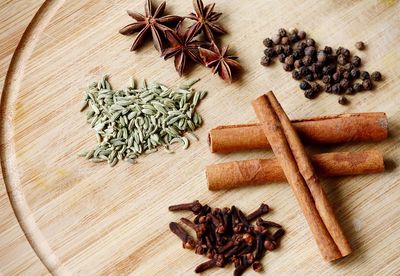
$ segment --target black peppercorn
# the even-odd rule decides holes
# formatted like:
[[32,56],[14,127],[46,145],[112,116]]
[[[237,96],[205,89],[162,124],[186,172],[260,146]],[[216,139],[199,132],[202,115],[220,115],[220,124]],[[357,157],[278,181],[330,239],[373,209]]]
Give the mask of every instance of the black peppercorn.
[[346,95],[353,95],[354,93],[354,91],[352,87],[348,87],[345,92]]
[[294,50],[292,54],[295,60],[296,58],[296,60],[302,58],[303,54],[301,53],[303,52],[297,49],[295,50]]
[[336,66],[334,64],[330,64],[328,65],[323,67],[322,72],[325,75],[329,75],[334,73],[336,69]]
[[281,40],[281,36],[279,35],[274,35],[272,39],[274,44],[279,44]]
[[349,50],[345,48],[341,48],[340,54],[341,54],[347,58],[351,57],[350,56],[350,51]]
[[261,58],[261,60],[260,64],[264,66],[269,66],[271,64],[272,60],[270,57],[264,56]]
[[353,56],[351,60],[351,64],[356,67],[360,67],[361,63],[361,58],[357,56]]
[[296,60],[295,59],[294,66],[297,70],[298,69],[303,65],[302,60],[300,59]]
[[310,38],[306,40],[307,46],[314,46],[315,44],[315,40],[311,38]]
[[282,53],[278,55],[278,60],[282,63],[284,63],[286,56],[286,55]]
[[304,76],[305,80],[309,81],[313,81],[314,79],[313,74],[307,74],[309,75]]
[[327,93],[332,93],[332,86],[330,84],[326,84],[324,88],[324,91]]
[[346,105],[348,102],[347,98],[343,96],[341,96],[340,98],[339,96],[338,103],[342,105]]
[[351,63],[346,63],[343,67],[346,71],[350,71],[355,68]]
[[343,74],[346,70],[342,67],[337,67],[336,70],[336,72],[340,73],[338,74]]
[[313,74],[314,78],[315,79],[319,79],[320,81],[323,77],[323,76],[322,72],[318,72]]
[[332,48],[328,46],[325,46],[324,51],[326,54],[331,54],[332,52]]
[[341,65],[345,65],[347,63],[347,59],[344,55],[340,54],[337,58],[338,63]]
[[301,31],[298,32],[299,39],[302,40],[306,38],[306,32],[305,32],[301,30]]
[[302,76],[301,75],[299,71],[297,70],[293,70],[292,73],[292,78],[296,80],[300,80]]
[[289,39],[291,43],[295,43],[299,41],[300,39],[298,35],[296,34],[298,33],[292,33],[289,38]]
[[297,28],[294,28],[289,32],[293,34],[298,34],[298,29]]
[[263,40],[263,43],[265,47],[273,47],[274,45],[273,41],[271,40],[273,39],[267,38]]
[[349,71],[345,71],[344,73],[343,71],[342,78],[345,79],[350,79],[351,77],[350,72]]
[[292,54],[293,49],[289,46],[287,45],[285,46],[283,46],[283,53],[287,56],[291,54]]
[[340,94],[341,92],[341,88],[340,84],[336,84],[332,85],[332,93],[336,94]]
[[265,49],[264,52],[265,56],[269,57],[273,57],[275,55],[275,51],[274,48],[270,47],[269,47]]
[[317,58],[318,62],[322,63],[326,62],[327,58],[327,56],[325,52],[323,51],[319,51],[317,55]]
[[315,47],[311,46],[309,46],[305,48],[304,52],[306,56],[311,56],[315,55],[316,51]]
[[363,80],[369,79],[370,77],[369,73],[366,71],[361,71],[360,74],[360,78]]
[[321,88],[321,86],[317,83],[315,83],[312,87],[311,89],[316,93],[320,92]]
[[365,44],[361,41],[355,43],[355,47],[359,50],[363,50],[365,48]]
[[278,34],[282,37],[286,36],[286,34],[287,34],[285,29],[284,28],[280,28],[278,31]]
[[292,55],[288,56],[285,58],[285,63],[291,65],[295,64],[294,63],[294,59]]
[[365,91],[366,90],[371,90],[372,88],[372,81],[369,79],[365,79],[364,81],[363,79],[362,85]]
[[317,93],[311,89],[307,89],[306,91],[305,89],[304,96],[309,99],[314,99],[316,97]]
[[350,74],[353,79],[357,79],[360,75],[360,70],[356,68],[355,68],[351,70],[350,73]]
[[333,54],[329,55],[327,55],[327,63],[337,63],[337,55]]
[[283,36],[282,38],[281,36],[281,44],[284,45],[288,45],[289,43],[289,38],[287,36]]
[[300,50],[304,50],[307,46],[307,44],[303,41],[301,41],[296,44],[296,49]]
[[345,79],[343,79],[340,81],[340,85],[343,90],[346,91],[346,90],[349,86],[350,84],[349,80]]
[[376,71],[371,74],[371,79],[375,81],[380,81],[382,78],[382,76],[380,72]]
[[326,84],[329,84],[331,81],[331,76],[327,75],[324,75],[322,79],[322,82]]
[[354,92],[359,92],[363,90],[363,85],[359,83],[355,83],[354,85],[353,83],[353,88]]
[[283,68],[284,70],[289,72],[293,70],[294,69],[293,65],[284,63],[283,66]]
[[276,45],[274,48],[274,49],[277,55],[278,53],[278,55],[282,53],[283,53],[283,47],[280,45]]
[[307,55],[308,56],[303,57],[302,61],[305,66],[307,66],[311,65],[312,61],[312,60],[311,56]]
[[309,83],[306,81],[301,81],[299,86],[301,90],[306,90],[310,88],[311,87]]
[[335,72],[332,76],[332,81],[335,82],[335,83],[340,81],[341,76],[339,72]]
[[308,75],[310,72],[308,68],[304,66],[300,68],[299,71],[302,76]]
[[317,73],[322,72],[322,65],[319,63],[313,63],[310,67],[310,68],[313,73]]
[[338,47],[336,51],[335,50],[336,55],[340,55],[342,51],[343,47],[339,46],[341,47]]

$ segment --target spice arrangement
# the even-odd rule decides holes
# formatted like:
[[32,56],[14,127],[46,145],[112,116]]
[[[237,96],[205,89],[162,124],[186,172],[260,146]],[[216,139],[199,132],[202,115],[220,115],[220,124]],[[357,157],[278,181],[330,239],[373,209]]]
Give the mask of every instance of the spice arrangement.
[[136,88],[133,79],[125,90],[113,90],[106,76],[100,81],[91,84],[85,94],[83,110],[87,107],[91,108],[86,113],[87,121],[95,131],[98,144],[94,149],[82,153],[79,155],[94,162],[107,162],[114,167],[121,159],[133,163],[141,154],[155,152],[161,145],[167,152],[172,153],[170,146],[175,143],[181,143],[184,149],[189,148],[189,140],[184,134],[197,138],[194,134],[190,134],[202,124],[202,118],[196,111],[196,107],[206,95],[206,91],[195,91],[191,88],[198,80],[182,85],[178,89],[173,89],[158,83],[153,83],[149,85],[144,81],[141,88]]
[[[213,74],[218,73],[221,78],[230,83],[233,77],[233,73],[237,72],[242,68],[237,61],[237,57],[228,54],[229,46],[219,48],[216,43],[215,36],[227,33],[217,22],[222,14],[215,11],[215,3],[204,6],[202,0],[193,0],[194,11],[187,16],[163,15],[166,7],[166,1],[162,2],[154,11],[151,0],[146,0],[145,5],[145,15],[132,11],[128,11],[128,15],[137,21],[122,28],[119,32],[124,35],[131,35],[138,32],[130,51],[136,51],[143,43],[147,34],[151,32],[153,39],[154,46],[166,60],[174,57],[175,70],[182,76],[189,62],[192,62],[204,65],[212,69]],[[185,18],[195,22],[186,29],[184,28],[183,24]]]
[[[381,73],[377,71],[370,75],[368,71],[359,70],[362,65],[361,58],[356,55],[352,55],[349,49],[342,47],[338,47],[337,49],[327,46],[323,48],[319,48],[314,39],[307,36],[305,32],[295,29],[289,32],[281,28],[275,36],[271,38],[267,38],[262,42],[266,48],[264,51],[264,55],[261,60],[262,66],[269,66],[276,56],[283,65],[283,69],[291,73],[293,79],[301,81],[299,86],[304,92],[304,96],[309,99],[315,99],[322,89],[327,93],[339,95],[338,102],[343,105],[348,103],[347,95],[352,95],[356,93],[373,89],[373,81],[380,81],[382,78]],[[365,46],[363,42],[357,42],[355,46],[358,50],[363,50]]]
[[327,153],[310,156],[306,153],[302,142],[307,142],[313,144],[324,144],[363,141],[380,141],[388,137],[387,120],[385,113],[369,113],[345,114],[290,121],[272,92],[253,100],[253,107],[260,123],[261,124],[222,126],[211,130],[209,134],[210,151],[215,152],[229,152],[260,148],[272,148],[276,159],[249,160],[210,165],[206,169],[209,190],[218,190],[258,184],[274,181],[288,181],[310,227],[322,255],[327,261],[332,261],[348,255],[352,250],[335,216],[334,212],[320,183],[319,176],[352,175],[370,173],[376,173],[384,171],[384,162],[382,154],[376,150],[361,152],[339,152]]
[[[254,271],[262,271],[263,267],[260,261],[267,251],[274,251],[278,246],[281,238],[285,232],[280,224],[260,218],[269,212],[269,206],[263,203],[260,207],[246,216],[238,207],[234,206],[230,208],[217,208],[213,209],[207,205],[203,205],[197,200],[191,203],[175,205],[169,207],[169,211],[191,211],[195,216],[193,221],[186,218],[181,218],[181,223],[195,232],[195,238],[187,232],[183,226],[175,222],[171,222],[169,225],[170,230],[182,241],[184,248],[194,250],[196,254],[203,255],[210,259],[194,268],[196,273],[200,273],[212,268],[219,267],[224,267],[231,263],[235,265],[234,276],[242,275],[248,268],[252,267]],[[252,221],[256,221],[256,225],[252,225]]]

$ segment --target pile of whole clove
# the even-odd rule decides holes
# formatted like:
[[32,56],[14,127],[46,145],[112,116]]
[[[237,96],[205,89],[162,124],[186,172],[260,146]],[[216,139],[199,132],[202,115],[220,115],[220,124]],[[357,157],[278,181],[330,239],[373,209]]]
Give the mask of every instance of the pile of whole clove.
[[[285,233],[281,225],[271,221],[264,220],[260,217],[269,212],[269,206],[265,204],[261,204],[259,208],[246,216],[240,209],[234,206],[230,208],[214,208],[214,211],[207,205],[203,205],[197,200],[191,203],[175,205],[168,207],[170,211],[192,211],[196,216],[193,221],[185,218],[181,218],[181,222],[185,225],[194,230],[197,239],[193,238],[179,223],[171,222],[169,226],[171,231],[175,234],[182,240],[184,248],[190,249],[194,249],[196,254],[203,255],[210,259],[196,267],[195,272],[200,273],[208,269],[215,267],[224,267],[230,263],[235,265],[234,275],[242,275],[250,266],[257,272],[262,271],[263,268],[260,262],[266,251],[272,251],[277,248],[280,239]],[[256,226],[250,223],[256,220]]]
[[[266,38],[263,42],[266,48],[260,63],[264,66],[269,66],[275,57],[282,63],[285,71],[292,72],[293,79],[297,80],[301,80],[300,89],[304,90],[304,96],[309,99],[315,98],[320,92],[322,88],[318,81],[323,82],[323,90],[328,93],[340,95],[338,102],[341,104],[347,104],[349,100],[343,95],[352,95],[358,92],[372,90],[373,86],[373,81],[380,81],[382,78],[380,72],[374,72],[370,75],[367,71],[361,71],[359,68],[362,63],[360,57],[351,54],[349,50],[343,47],[334,48],[327,46],[320,50],[314,39],[307,37],[305,32],[295,29],[289,32],[281,28],[273,38]],[[356,42],[355,47],[359,50],[364,50],[364,42]]]

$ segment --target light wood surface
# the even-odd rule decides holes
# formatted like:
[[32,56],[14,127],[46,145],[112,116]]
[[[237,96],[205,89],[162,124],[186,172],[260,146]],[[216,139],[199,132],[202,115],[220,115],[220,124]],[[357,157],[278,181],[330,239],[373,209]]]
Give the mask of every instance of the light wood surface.
[[[149,42],[137,53],[128,52],[134,38],[120,35],[118,29],[131,22],[124,10],[143,11],[143,1],[47,1],[32,20],[43,1],[19,1],[1,2],[0,71],[2,80],[0,151],[1,163],[5,185],[0,184],[0,274],[9,275],[79,274],[84,275],[194,275],[193,270],[204,258],[181,248],[181,243],[168,231],[168,223],[188,214],[168,213],[167,205],[198,199],[215,207],[237,205],[245,211],[252,211],[262,202],[268,203],[274,211],[267,217],[284,225],[287,232],[280,249],[264,256],[265,274],[278,275],[295,273],[301,275],[338,274],[345,275],[394,275],[400,273],[399,242],[400,236],[400,149],[399,145],[400,109],[400,51],[400,6],[398,1],[218,1],[216,9],[224,13],[220,22],[230,33],[221,39],[224,44],[230,44],[245,69],[240,80],[229,86],[207,69],[197,66],[181,80],[174,70],[173,61],[164,61]],[[289,116],[293,118],[348,112],[385,111],[389,117],[390,138],[378,144],[371,143],[309,148],[310,152],[380,149],[387,160],[387,172],[380,174],[323,180],[324,187],[354,251],[350,256],[332,264],[323,261],[303,216],[288,185],[280,183],[222,192],[208,192],[204,171],[205,166],[212,163],[272,156],[271,151],[258,151],[225,155],[210,154],[206,139],[208,130],[218,125],[256,122],[250,101],[268,90],[274,91]],[[196,132],[202,140],[193,143],[187,151],[179,150],[173,155],[161,152],[140,158],[137,165],[119,164],[115,168],[87,162],[75,155],[81,150],[95,145],[95,137],[79,110],[83,92],[87,84],[107,73],[111,75],[110,80],[115,87],[124,87],[129,77],[159,81],[174,86],[187,79],[202,78],[196,88],[208,90],[209,94],[199,109],[206,123]],[[354,42],[361,40],[367,44],[367,51],[357,52],[368,71],[380,70],[385,77],[373,92],[362,93],[352,97],[350,106],[340,106],[334,95],[322,95],[311,102],[302,96],[296,81],[277,64],[267,69],[258,65],[263,49],[262,40],[276,32],[279,27],[297,27],[311,34],[321,45],[344,46],[354,50]],[[168,12],[183,15],[192,11],[191,1],[169,0],[167,6]],[[206,275],[226,275],[234,270],[230,268],[210,270]],[[17,44],[30,21],[31,23],[17,48]],[[258,275],[252,271],[245,275]]]

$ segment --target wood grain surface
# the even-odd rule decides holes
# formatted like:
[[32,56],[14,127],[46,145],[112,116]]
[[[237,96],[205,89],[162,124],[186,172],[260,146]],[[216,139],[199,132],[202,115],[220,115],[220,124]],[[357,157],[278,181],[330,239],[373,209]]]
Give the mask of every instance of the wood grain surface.
[[[205,258],[181,248],[181,243],[168,231],[168,223],[190,214],[168,213],[167,205],[198,199],[215,207],[237,205],[245,211],[252,211],[262,202],[268,203],[274,211],[267,217],[283,225],[287,231],[280,249],[264,256],[265,274],[282,275],[395,275],[400,273],[399,241],[400,237],[400,149],[399,144],[400,128],[400,51],[400,4],[396,0],[348,1],[250,1],[230,0],[218,1],[216,9],[223,13],[221,23],[230,33],[221,39],[223,44],[230,44],[245,69],[240,80],[228,85],[201,66],[194,67],[181,79],[174,70],[173,61],[163,61],[149,41],[139,52],[128,52],[134,37],[121,36],[117,31],[131,21],[124,10],[143,11],[143,0],[105,1],[45,1],[17,0],[0,2],[0,76],[2,84],[0,150],[2,177],[0,189],[0,274],[13,275],[77,274],[82,275],[194,275],[193,269]],[[380,149],[384,154],[388,170],[381,174],[323,180],[324,187],[354,251],[350,256],[332,264],[323,261],[304,218],[288,185],[279,183],[228,191],[208,192],[204,171],[205,166],[213,163],[273,156],[270,151],[256,151],[223,155],[210,153],[206,139],[208,130],[218,125],[256,122],[250,101],[268,90],[273,90],[291,119],[347,112],[384,111],[389,117],[390,138],[378,144],[369,143],[307,148],[312,153],[345,150],[353,151]],[[110,74],[110,80],[115,88],[123,88],[129,78],[156,80],[172,86],[189,79],[201,78],[196,88],[208,90],[209,94],[198,108],[206,123],[196,133],[201,138],[199,142],[193,142],[188,150],[179,149],[172,155],[160,152],[140,158],[136,165],[122,163],[113,168],[88,162],[76,156],[79,151],[95,145],[95,136],[79,110],[85,86],[105,74]],[[375,90],[351,96],[351,105],[340,107],[335,96],[325,94],[312,101],[306,99],[298,89],[298,83],[276,63],[268,69],[258,65],[263,50],[262,39],[273,34],[281,27],[305,29],[321,45],[344,46],[354,51],[354,42],[361,40],[367,44],[367,50],[357,53],[363,60],[363,69],[381,71],[384,77]],[[167,12],[182,15],[192,12],[191,1],[170,0],[167,4]],[[210,270],[206,275],[226,275],[234,270],[230,268]],[[246,275],[258,275],[250,270]]]

